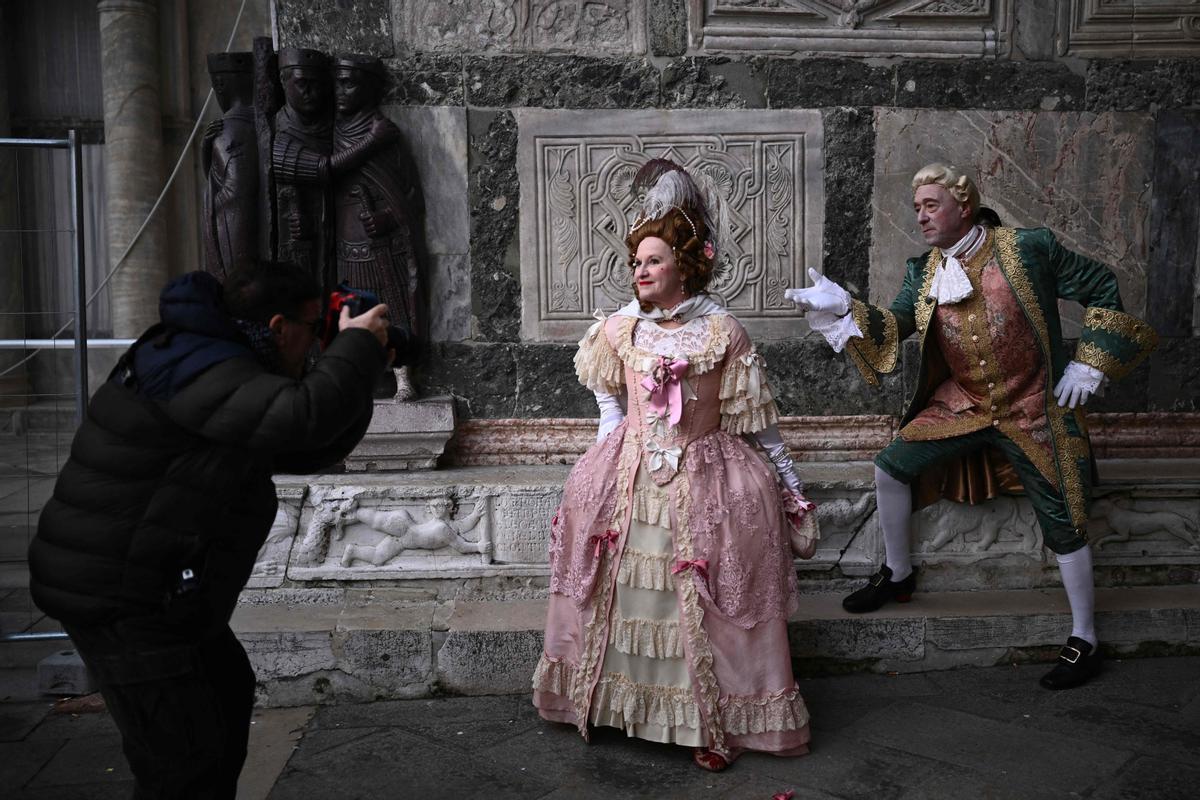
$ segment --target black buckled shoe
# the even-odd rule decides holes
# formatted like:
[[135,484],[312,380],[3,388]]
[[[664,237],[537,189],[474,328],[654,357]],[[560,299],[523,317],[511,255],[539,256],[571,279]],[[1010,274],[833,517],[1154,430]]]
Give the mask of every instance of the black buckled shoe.
[[877,573],[870,578],[867,586],[854,592],[843,599],[842,604],[845,610],[852,613],[863,613],[876,611],[890,599],[902,603],[910,602],[915,585],[916,568],[905,578],[897,582],[891,582],[892,570],[884,564]]
[[1040,684],[1047,689],[1069,689],[1083,684],[1099,673],[1102,659],[1098,647],[1094,647],[1084,639],[1071,636],[1060,652],[1058,661],[1054,668],[1040,679]]

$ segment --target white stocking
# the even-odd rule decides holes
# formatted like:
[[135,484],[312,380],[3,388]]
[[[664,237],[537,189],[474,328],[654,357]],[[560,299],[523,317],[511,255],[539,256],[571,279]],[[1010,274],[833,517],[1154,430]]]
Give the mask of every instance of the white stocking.
[[1072,614],[1072,631],[1071,635],[1088,641],[1094,647],[1097,643],[1094,625],[1094,582],[1092,553],[1089,546],[1085,546],[1069,554],[1059,554],[1057,558]]
[[912,572],[910,536],[910,520],[912,512],[911,488],[876,466],[875,478],[878,514],[884,538],[886,564],[892,573],[891,581],[896,582],[904,579]]

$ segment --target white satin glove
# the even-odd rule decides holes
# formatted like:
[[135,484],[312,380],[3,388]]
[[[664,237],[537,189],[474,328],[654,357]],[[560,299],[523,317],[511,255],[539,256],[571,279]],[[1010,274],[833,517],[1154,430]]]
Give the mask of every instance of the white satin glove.
[[799,306],[802,312],[816,311],[830,313],[838,317],[846,315],[850,308],[851,298],[848,292],[837,284],[816,272],[813,268],[808,268],[808,274],[813,285],[807,288],[790,288],[785,290],[784,297]]
[[1060,407],[1067,406],[1072,409],[1085,404],[1088,400],[1100,387],[1104,379],[1104,373],[1086,364],[1072,360],[1067,364],[1062,377],[1054,389],[1054,395]]
[[625,411],[622,402],[622,395],[617,395],[601,392],[594,392],[600,414],[600,420],[596,441],[602,440],[625,419]]
[[803,496],[804,484],[796,473],[794,463],[776,425],[772,424],[762,430],[751,434],[773,464],[780,479],[787,488],[798,495]]

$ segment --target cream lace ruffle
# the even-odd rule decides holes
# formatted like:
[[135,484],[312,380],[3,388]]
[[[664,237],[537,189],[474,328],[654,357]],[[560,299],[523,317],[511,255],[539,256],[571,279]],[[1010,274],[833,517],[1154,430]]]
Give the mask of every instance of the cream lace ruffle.
[[627,546],[622,555],[617,580],[620,584],[634,588],[649,589],[661,591],[674,591],[675,587],[674,577],[671,572],[674,557],[669,553],[661,555],[632,549]]
[[557,659],[553,659],[543,652],[536,667],[532,681],[533,690],[567,696],[574,676],[574,668],[567,662]]
[[667,530],[671,528],[670,514],[671,508],[671,497],[669,493],[655,487],[643,487],[636,488],[632,500],[632,509],[633,519],[643,523],[660,527]]
[[609,635],[609,643],[620,652],[625,654],[650,658],[682,658],[685,653],[679,623],[644,619],[626,619],[618,617],[614,614]]
[[590,390],[618,395],[624,383],[624,368],[620,357],[609,341],[604,331],[605,320],[601,320],[591,326],[579,343],[579,348],[574,358],[574,364],[579,381]]
[[605,673],[598,683],[595,696],[595,706],[600,709],[608,709],[620,714],[626,724],[651,724],[667,727],[686,727],[694,729],[700,729],[700,716],[690,687],[679,688],[666,686],[638,684],[617,673]]
[[724,368],[719,396],[721,400],[722,429],[734,435],[757,432],[779,421],[778,412],[768,383],[764,360],[756,352],[752,351],[745,355],[729,361]]
[[[730,331],[727,321],[729,315],[715,314],[704,317],[707,325],[707,344],[702,352],[680,354],[689,361],[688,376],[694,376],[708,372],[723,360],[730,340]],[[630,365],[633,370],[640,373],[648,373],[659,358],[657,353],[637,347],[634,343],[628,327],[622,326],[618,349],[619,359],[623,362]],[[631,323],[637,322],[636,318],[628,318]]]
[[726,733],[733,735],[758,734],[766,732],[794,730],[802,728],[809,720],[809,714],[797,686],[790,690],[765,697],[739,696],[727,696],[720,701],[722,725]]

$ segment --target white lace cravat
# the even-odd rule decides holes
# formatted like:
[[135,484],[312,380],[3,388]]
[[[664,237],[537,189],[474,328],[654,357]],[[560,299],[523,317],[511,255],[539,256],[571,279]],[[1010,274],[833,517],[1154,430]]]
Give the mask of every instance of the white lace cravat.
[[944,257],[942,263],[938,266],[931,284],[928,296],[935,299],[941,304],[952,304],[968,298],[973,294],[973,288],[963,268],[961,259],[969,258],[978,248],[986,236],[981,226],[976,225],[971,228],[966,235],[952,246],[942,251]]

